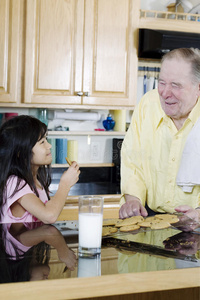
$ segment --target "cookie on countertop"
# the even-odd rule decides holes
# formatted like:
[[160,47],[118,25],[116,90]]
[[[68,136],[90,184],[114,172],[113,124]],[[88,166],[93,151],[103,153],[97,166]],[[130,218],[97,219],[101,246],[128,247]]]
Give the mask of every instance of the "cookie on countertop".
[[148,228],[149,227],[150,228],[152,224],[152,222],[144,221],[143,222],[139,222],[138,225],[142,227]]
[[102,230],[102,236],[107,236],[111,234],[115,233],[119,230],[117,228],[113,227],[103,227]]
[[152,229],[165,229],[170,227],[172,225],[170,223],[162,220],[160,222],[152,223],[151,228]]
[[149,216],[151,217],[146,217],[143,221],[138,223],[139,226],[147,228],[147,227],[151,227],[152,225],[152,224],[156,223],[160,223],[158,222],[162,221],[154,216]]
[[156,215],[154,216],[148,216],[150,217],[147,216],[144,220],[144,222],[154,222],[159,221],[159,220]]
[[132,225],[128,225],[120,227],[120,232],[127,232],[136,230],[140,229],[140,226],[136,224],[137,225],[134,224]]
[[123,219],[119,219],[115,225],[115,227],[118,227],[116,228],[121,227],[121,223],[125,220]]
[[159,214],[155,216],[157,217],[155,218],[157,218],[164,221],[169,222],[171,224],[177,223],[179,220],[178,216],[171,214]]
[[122,219],[114,218],[112,219],[107,219],[103,220],[103,226],[111,226],[114,225],[112,226],[117,225],[115,224],[121,220]]
[[138,224],[136,223],[141,222],[145,219],[141,216],[132,216],[134,217],[127,218],[122,220],[122,222],[120,222],[114,226],[119,227],[133,225]]

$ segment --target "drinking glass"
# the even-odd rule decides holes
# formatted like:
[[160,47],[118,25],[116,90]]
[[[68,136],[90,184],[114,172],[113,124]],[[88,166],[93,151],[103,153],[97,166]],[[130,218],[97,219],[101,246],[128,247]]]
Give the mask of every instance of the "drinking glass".
[[89,257],[94,256],[101,253],[102,230],[103,216],[103,208],[104,198],[101,196],[80,196],[79,199],[79,256]]
[[88,277],[101,276],[101,254],[97,254],[96,256],[88,257],[83,257],[79,256],[78,261],[78,277]]

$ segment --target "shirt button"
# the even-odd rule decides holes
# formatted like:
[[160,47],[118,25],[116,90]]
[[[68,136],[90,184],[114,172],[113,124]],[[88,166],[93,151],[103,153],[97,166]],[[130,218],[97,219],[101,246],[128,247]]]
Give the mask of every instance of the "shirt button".
[[173,156],[172,161],[175,161],[175,158]]

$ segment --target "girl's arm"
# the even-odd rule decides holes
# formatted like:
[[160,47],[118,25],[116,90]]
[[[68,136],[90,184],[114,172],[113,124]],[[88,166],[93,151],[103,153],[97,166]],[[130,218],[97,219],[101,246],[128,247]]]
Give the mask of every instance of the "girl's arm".
[[22,197],[17,202],[26,210],[44,223],[49,224],[55,223],[63,208],[65,204],[66,199],[71,187],[78,181],[79,175],[80,173],[78,164],[74,161],[71,166],[65,171],[61,177],[57,192],[55,194],[48,202],[44,204],[36,195],[32,194],[27,194]]
[[[57,250],[58,256],[61,261],[65,263],[65,264],[70,270],[74,270],[76,263],[76,256],[74,252],[70,249],[66,243],[64,238],[58,229],[51,225],[42,225],[42,226],[35,229],[25,231],[22,233],[16,235],[15,238],[22,244],[28,247],[31,247],[43,241]],[[14,223],[12,226],[15,225]]]

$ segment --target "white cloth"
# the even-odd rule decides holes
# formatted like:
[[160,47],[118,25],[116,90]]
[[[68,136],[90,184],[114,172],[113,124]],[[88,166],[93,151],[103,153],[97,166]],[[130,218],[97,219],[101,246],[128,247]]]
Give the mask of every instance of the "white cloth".
[[181,187],[184,192],[186,192],[191,193],[193,189],[194,186],[199,185],[200,185],[200,118],[199,118],[193,127],[187,138],[183,151],[179,169],[176,180],[177,185]]

